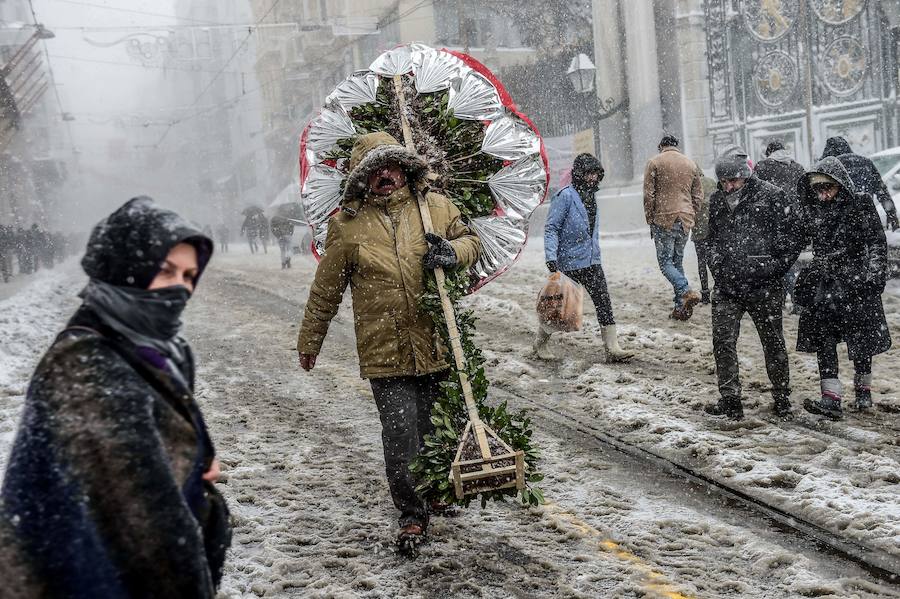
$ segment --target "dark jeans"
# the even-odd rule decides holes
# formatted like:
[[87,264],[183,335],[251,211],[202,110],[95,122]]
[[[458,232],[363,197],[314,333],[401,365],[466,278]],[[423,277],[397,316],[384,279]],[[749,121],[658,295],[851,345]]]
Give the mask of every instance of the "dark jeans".
[[741,320],[745,312],[749,314],[758,332],[764,352],[767,374],[772,385],[773,397],[790,395],[789,366],[782,326],[783,288],[779,285],[766,290],[758,290],[745,297],[734,297],[725,295],[714,289],[712,297],[713,348],[720,394],[724,398],[741,399],[741,389],[737,349]]
[[709,286],[708,255],[708,250],[703,241],[695,241],[695,250],[697,255],[698,265],[698,270],[701,287],[701,292],[709,292]]
[[422,376],[408,376],[371,379],[370,381],[382,425],[382,437],[387,478],[394,505],[400,512],[399,523],[401,527],[411,523],[427,525],[428,518],[427,507],[415,491],[416,482],[409,468],[410,463],[424,446],[424,436],[434,430],[430,419],[432,405],[440,391],[439,385],[446,377],[446,372]]
[[[819,371],[821,379],[838,378],[839,369],[837,351],[837,341],[828,344],[828,349],[820,350],[817,354]],[[872,364],[872,356],[859,359],[853,362],[856,374],[861,375],[871,374]]]
[[589,267],[565,272],[564,274],[585,287],[596,309],[598,320],[601,327],[615,324],[613,316],[611,302],[604,273],[601,265],[593,265]]

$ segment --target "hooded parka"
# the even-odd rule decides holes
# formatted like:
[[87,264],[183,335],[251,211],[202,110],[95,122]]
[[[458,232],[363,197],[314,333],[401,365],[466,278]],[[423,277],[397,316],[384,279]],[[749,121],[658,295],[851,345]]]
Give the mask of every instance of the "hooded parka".
[[792,199],[796,198],[799,180],[805,173],[804,167],[794,160],[786,150],[777,150],[756,164],[754,172],[759,179],[771,183],[780,188]]
[[[481,241],[464,222],[458,209],[444,196],[428,191],[422,180],[427,167],[420,158],[407,150],[387,133],[378,132],[363,135],[353,147],[341,211],[330,218],[324,253],[312,284],[296,348],[301,353],[315,355],[319,353],[331,319],[335,316],[347,285],[351,289],[360,373],[364,379],[431,374],[447,368],[446,351],[429,315],[418,308],[424,291],[425,273],[422,260],[428,249],[417,201],[410,189],[424,193],[436,234],[450,241],[461,268],[468,268],[478,259]],[[371,173],[390,164],[399,164],[406,173],[408,185],[387,196],[378,196],[368,191],[368,178]]]
[[[814,258],[799,274],[794,293],[794,301],[805,308],[800,316],[797,349],[803,352],[815,352],[842,341],[846,341],[851,361],[869,357],[887,351],[892,345],[881,299],[888,275],[886,236],[871,198],[868,194],[857,194],[850,176],[840,160],[834,157],[826,157],[799,181],[798,191],[805,214],[806,238],[812,243]],[[818,175],[826,175],[841,187],[833,202],[820,202],[810,183]]]
[[855,193],[875,195],[887,213],[897,213],[890,193],[874,163],[868,158],[853,152],[851,146],[843,137],[835,136],[828,139],[821,158],[836,157],[844,167],[855,188]]

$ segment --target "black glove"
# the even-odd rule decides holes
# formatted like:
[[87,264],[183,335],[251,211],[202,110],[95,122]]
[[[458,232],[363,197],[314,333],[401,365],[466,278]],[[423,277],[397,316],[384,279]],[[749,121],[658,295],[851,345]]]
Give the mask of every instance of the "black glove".
[[900,229],[900,220],[898,220],[898,215],[896,210],[892,210],[894,211],[887,212],[886,215],[887,224],[891,231],[895,231]]
[[555,260],[551,260],[546,262],[547,269],[552,273],[553,273],[557,272],[558,268],[557,263]]
[[425,238],[429,245],[428,250],[423,258],[423,266],[427,269],[432,270],[440,267],[445,269],[455,267],[458,262],[457,255],[450,242],[432,233],[426,233]]

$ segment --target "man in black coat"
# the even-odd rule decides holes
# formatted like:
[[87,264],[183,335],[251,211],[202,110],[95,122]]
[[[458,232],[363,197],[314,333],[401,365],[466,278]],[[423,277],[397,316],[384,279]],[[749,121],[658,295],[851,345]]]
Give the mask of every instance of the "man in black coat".
[[4,283],[8,282],[12,275],[12,255],[15,244],[14,241],[14,235],[12,227],[0,224],[0,274]]
[[886,236],[869,194],[855,194],[851,179],[839,158],[826,157],[801,179],[799,186],[801,202],[807,216],[805,220],[806,237],[812,243],[814,259],[800,272],[794,297],[805,308],[799,320],[797,350],[804,352],[816,352],[820,371],[821,397],[804,405],[808,411],[834,419],[842,417],[842,392],[838,372],[837,344],[846,341],[849,357],[855,367],[854,389],[857,409],[871,408],[872,356],[885,352],[892,346],[881,298],[888,276]]
[[[757,163],[754,172],[759,179],[773,184],[782,189],[791,200],[797,200],[797,188],[799,180],[806,172],[803,166],[794,160],[781,141],[776,140],[769,143],[765,151],[765,158]],[[792,296],[795,282],[800,269],[799,261],[794,263],[784,278],[786,295]],[[793,310],[796,314],[796,306],[792,299]]]
[[797,206],[782,190],[752,175],[745,152],[722,156],[715,165],[721,189],[715,192],[710,201],[709,235],[705,240],[715,284],[712,297],[713,342],[720,396],[718,403],[705,407],[706,413],[738,420],[743,419],[737,349],[741,318],[748,312],[762,341],[768,375],[772,384],[775,414],[786,419],[791,416],[789,377],[789,368],[782,326],[782,312],[784,292],[783,277],[800,253]]
[[887,224],[892,231],[896,231],[900,226],[896,208],[889,192],[877,168],[871,160],[863,156],[853,153],[849,143],[842,137],[836,136],[828,139],[821,158],[836,157],[845,168],[855,188],[855,193],[865,194],[870,198],[874,195],[882,205],[887,217]]

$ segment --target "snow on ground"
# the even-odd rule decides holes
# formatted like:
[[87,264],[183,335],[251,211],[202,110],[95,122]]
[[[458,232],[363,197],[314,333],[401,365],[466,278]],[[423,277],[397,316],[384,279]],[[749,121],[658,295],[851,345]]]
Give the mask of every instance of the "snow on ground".
[[74,261],[70,260],[52,270],[42,270],[28,277],[16,277],[10,286],[0,285],[0,363],[0,473],[4,470],[30,375],[40,357],[58,333],[61,326],[79,303],[75,296],[86,279],[78,272]]
[[[629,365],[608,365],[601,363],[599,332],[591,303],[586,298],[586,327],[579,332],[554,336],[550,345],[563,359],[544,365],[529,355],[528,347],[534,326],[533,303],[545,273],[540,242],[532,244],[516,268],[470,300],[479,313],[482,344],[495,367],[493,382],[549,401],[627,441],[691,467],[831,530],[900,556],[900,371],[897,349],[875,358],[873,392],[877,409],[869,414],[847,413],[843,422],[831,423],[803,412],[802,399],[819,393],[815,356],[795,352],[797,317],[784,315],[790,357],[796,422],[785,424],[773,418],[761,347],[749,318],[744,319],[739,349],[747,419],[739,424],[710,420],[702,412],[703,405],[718,398],[712,349],[709,306],[700,306],[688,324],[667,319],[671,289],[657,269],[650,239],[617,240],[603,244],[603,261],[624,346],[638,350],[638,357]],[[900,333],[900,283],[893,281],[883,301],[895,339]],[[852,366],[842,352],[841,373],[846,395],[852,399]],[[692,284],[698,285],[695,255],[690,250],[684,261]],[[511,314],[520,325],[516,329],[508,325]]]
[[[873,584],[864,573],[734,506],[719,506],[706,497],[586,440],[566,427],[536,418],[536,434],[542,449],[548,505],[527,509],[511,503],[473,506],[453,518],[435,518],[421,556],[413,562],[397,555],[391,544],[396,518],[384,479],[378,418],[368,383],[359,379],[348,298],[334,322],[314,372],[299,371],[293,344],[315,264],[299,255],[292,270],[279,271],[277,254],[251,256],[241,245],[216,256],[186,314],[187,330],[199,362],[198,395],[224,468],[223,489],[237,523],[221,597],[755,597],[900,597],[900,588]],[[716,398],[707,307],[699,309],[695,321],[680,324],[666,319],[670,294],[655,265],[649,240],[620,240],[604,245],[604,261],[625,344],[641,352],[631,365],[605,365],[600,360],[599,332],[589,304],[585,331],[553,337],[552,346],[563,358],[547,365],[530,356],[535,297],[545,275],[538,238],[513,270],[467,300],[480,313],[479,338],[495,388],[554,406],[626,440],[679,461],[838,532],[897,551],[897,436],[900,382],[894,352],[875,360],[876,403],[887,409],[835,424],[782,424],[769,417],[759,343],[746,329],[740,346],[749,417],[742,425],[727,425],[702,416],[701,405]],[[0,459],[5,461],[30,370],[77,303],[75,295],[83,279],[74,272],[48,273],[0,304]],[[797,403],[815,388],[815,361],[791,352]],[[896,332],[899,298],[885,298],[890,321]],[[796,334],[789,316],[788,338]]]

